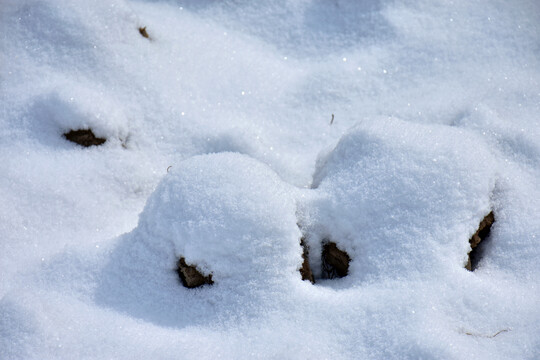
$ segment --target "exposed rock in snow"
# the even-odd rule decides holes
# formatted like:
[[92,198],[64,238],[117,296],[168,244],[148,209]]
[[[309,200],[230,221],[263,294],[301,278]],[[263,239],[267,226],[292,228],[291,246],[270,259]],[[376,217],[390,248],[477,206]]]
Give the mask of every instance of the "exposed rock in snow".
[[326,242],[323,246],[322,256],[322,260],[323,274],[325,278],[333,279],[334,278],[340,278],[344,277],[348,274],[349,264],[351,260],[348,254],[344,251],[338,248],[335,242]]
[[101,145],[106,142],[105,138],[96,137],[91,129],[84,129],[82,130],[72,130],[66,133],[64,133],[64,137],[68,140],[72,142],[76,143],[84,147],[96,146]]
[[302,238],[300,244],[303,250],[302,257],[303,260],[301,268],[299,270],[303,281],[304,280],[308,280],[312,283],[316,283],[311,268],[309,261],[309,250],[306,243],[304,238]]
[[145,27],[139,27],[139,33],[145,38],[150,39],[149,35],[148,34],[146,29],[146,25]]
[[211,285],[213,284],[212,277],[212,273],[206,276],[202,274],[197,269],[195,265],[189,265],[185,262],[185,258],[181,257],[177,264],[177,271],[183,285],[188,288],[194,288],[199,287],[206,284]]
[[480,223],[478,229],[475,234],[471,237],[469,241],[471,249],[465,268],[470,271],[474,271],[477,265],[480,260],[481,252],[481,243],[489,236],[491,227],[495,220],[493,210],[487,215],[486,215]]

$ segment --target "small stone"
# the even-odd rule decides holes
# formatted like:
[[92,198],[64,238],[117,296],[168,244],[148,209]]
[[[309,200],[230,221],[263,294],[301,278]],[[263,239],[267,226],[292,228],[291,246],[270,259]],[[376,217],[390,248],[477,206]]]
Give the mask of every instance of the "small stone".
[[322,261],[323,275],[327,278],[332,279],[337,277],[342,278],[348,274],[349,264],[351,259],[349,255],[345,251],[341,250],[337,247],[336,243],[332,242],[328,242],[323,246],[322,255]]
[[471,250],[468,255],[469,255],[467,263],[465,266],[466,269],[470,271],[474,271],[477,265],[480,260],[481,246],[482,243],[489,235],[492,224],[496,221],[492,210],[480,223],[478,229],[475,234],[471,237],[469,241],[471,248]]
[[146,27],[139,27],[139,33],[145,38],[149,39],[149,36],[146,30]]
[[106,138],[99,138],[95,136],[91,129],[82,129],[80,130],[72,130],[68,132],[63,134],[66,139],[70,141],[78,144],[84,147],[96,146],[101,145],[106,142]]
[[177,264],[177,272],[181,280],[183,285],[188,288],[194,288],[199,287],[206,284],[213,285],[212,274],[205,276],[197,270],[196,266],[187,264],[184,257],[181,257]]
[[302,256],[303,260],[302,266],[299,270],[300,274],[301,274],[302,280],[309,280],[314,285],[315,281],[309,262],[309,250],[305,242],[305,241],[304,237],[300,240],[300,244],[303,250]]

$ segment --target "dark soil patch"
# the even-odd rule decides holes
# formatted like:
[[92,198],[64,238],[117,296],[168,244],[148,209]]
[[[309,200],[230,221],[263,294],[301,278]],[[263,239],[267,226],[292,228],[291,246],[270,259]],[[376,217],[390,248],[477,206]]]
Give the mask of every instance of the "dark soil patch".
[[66,139],[70,141],[78,144],[84,147],[97,146],[101,145],[106,142],[106,138],[99,138],[95,136],[91,129],[85,129],[83,130],[72,130],[68,132],[63,134]]
[[470,238],[469,242],[472,250],[469,254],[469,258],[465,268],[470,271],[474,271],[482,257],[483,248],[489,235],[492,224],[496,221],[492,210],[480,223],[477,232]]
[[309,280],[312,284],[313,282],[314,285],[315,281],[309,262],[309,250],[305,242],[305,238],[301,238],[300,244],[303,250],[303,254],[302,255],[303,261],[302,266],[299,270],[300,274],[301,274],[302,280]]
[[177,266],[177,272],[180,278],[183,285],[188,288],[194,288],[199,287],[206,284],[212,285],[214,283],[212,279],[212,274],[205,276],[197,270],[196,266],[192,265],[188,265],[183,257],[178,260]]
[[338,278],[342,278],[348,274],[349,264],[351,259],[349,255],[345,251],[341,250],[337,247],[336,243],[332,242],[328,242],[323,245],[322,256],[322,264],[323,276],[329,279]]

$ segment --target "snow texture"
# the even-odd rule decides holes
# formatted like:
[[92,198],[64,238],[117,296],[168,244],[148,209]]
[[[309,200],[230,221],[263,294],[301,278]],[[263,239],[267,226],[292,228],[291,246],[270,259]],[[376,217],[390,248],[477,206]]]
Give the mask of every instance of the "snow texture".
[[[540,6],[536,0],[503,1],[313,0],[246,1],[175,0],[4,0],[0,7],[0,359],[464,359],[537,359],[540,355],[540,40]],[[321,247],[331,240],[352,258],[347,277],[326,280],[322,273]],[[470,237],[490,210],[496,217],[474,273],[465,269]],[[182,286],[175,267],[180,258],[212,277],[214,284],[190,290]],[[65,131],[87,129],[108,140],[103,145],[84,148],[64,139]],[[301,280],[302,251],[301,238],[305,238],[316,283]],[[140,36],[140,27],[145,27],[149,37]]]
[[316,228],[310,233],[320,233],[319,239],[332,239],[352,256],[351,278],[379,277],[400,278],[422,273],[432,276],[448,267],[456,269],[463,265],[469,248],[469,239],[484,216],[488,214],[493,206],[490,199],[494,190],[496,165],[482,139],[458,129],[441,126],[410,124],[394,119],[378,119],[370,122],[364,122],[343,136],[334,150],[322,157],[314,178],[314,184],[319,194],[306,207],[306,212],[314,211],[309,223]]

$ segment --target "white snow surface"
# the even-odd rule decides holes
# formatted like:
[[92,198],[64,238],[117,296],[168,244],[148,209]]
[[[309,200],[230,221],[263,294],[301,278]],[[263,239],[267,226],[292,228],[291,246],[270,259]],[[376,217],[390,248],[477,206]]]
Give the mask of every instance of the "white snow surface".
[[[503,1],[311,0],[248,1],[244,0],[5,0],[0,3],[0,359],[539,359],[540,347],[540,4],[534,0]],[[347,277],[324,280],[321,259],[322,245],[331,240],[352,257]],[[470,237],[490,210],[496,217],[475,272],[465,270]],[[182,286],[175,268],[180,256],[215,282],[192,290]],[[90,128],[107,143],[87,149],[68,141],[61,135],[70,130]],[[304,237],[316,283],[301,280],[302,250],[300,239]],[[146,26],[148,40],[138,32]]]

